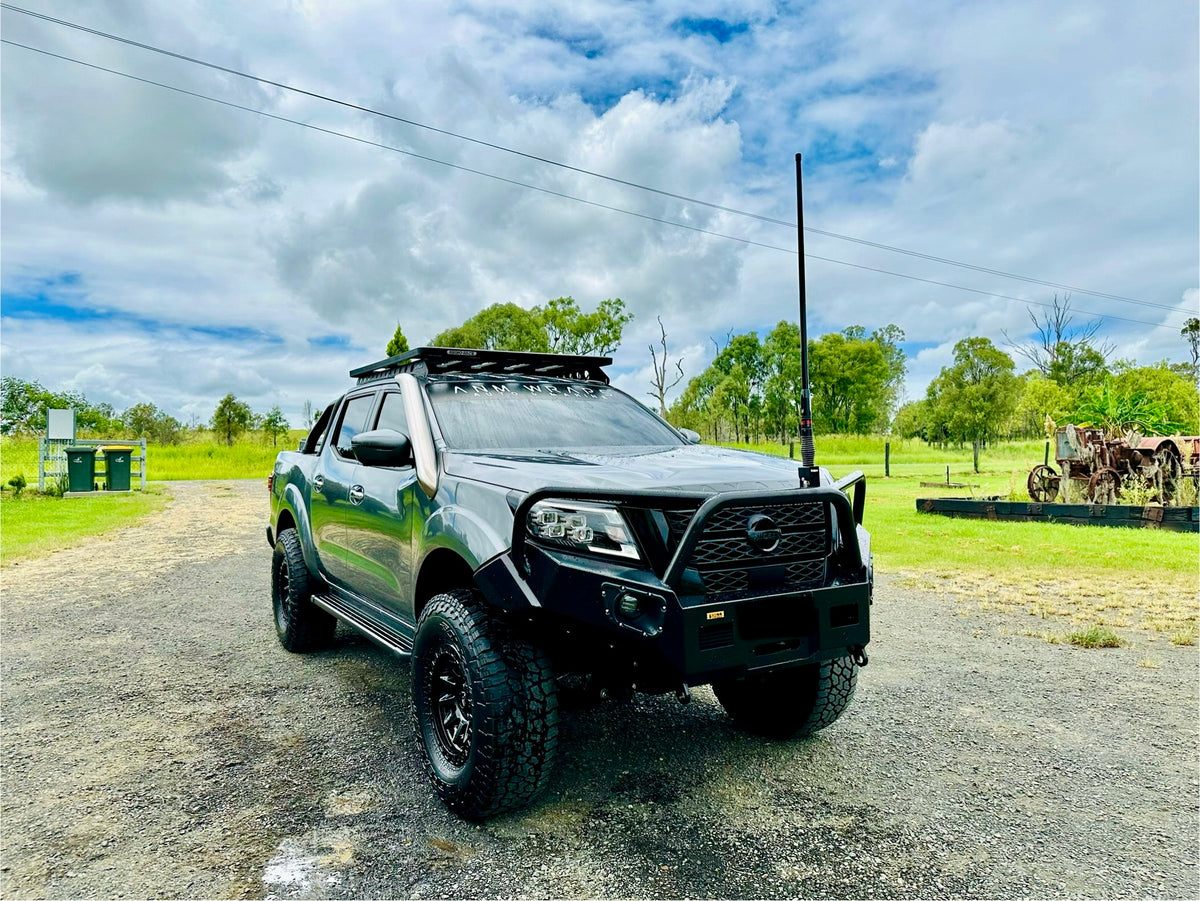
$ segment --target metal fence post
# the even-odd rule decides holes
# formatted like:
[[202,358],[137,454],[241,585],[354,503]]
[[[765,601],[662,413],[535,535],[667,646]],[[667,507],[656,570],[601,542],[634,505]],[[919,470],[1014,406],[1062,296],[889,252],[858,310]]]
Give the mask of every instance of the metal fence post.
[[890,442],[885,442],[885,477],[890,477]]

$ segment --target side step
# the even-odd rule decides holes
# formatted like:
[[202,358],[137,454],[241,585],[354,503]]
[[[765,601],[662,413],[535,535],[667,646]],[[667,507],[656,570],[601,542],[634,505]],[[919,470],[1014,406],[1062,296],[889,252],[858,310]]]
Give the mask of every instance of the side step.
[[407,656],[411,654],[413,645],[412,638],[373,619],[369,619],[337,597],[327,594],[313,595],[311,600],[315,605],[327,611],[357,630],[376,643],[398,655]]

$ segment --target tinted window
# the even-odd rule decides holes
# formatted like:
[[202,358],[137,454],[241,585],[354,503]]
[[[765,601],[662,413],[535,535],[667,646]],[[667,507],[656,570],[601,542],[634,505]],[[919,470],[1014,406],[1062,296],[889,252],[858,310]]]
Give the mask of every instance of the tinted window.
[[465,450],[488,449],[582,449],[600,447],[645,447],[676,446],[684,443],[676,433],[637,401],[607,386],[561,381],[483,380],[433,382],[428,390],[444,437],[450,447]]
[[350,400],[346,406],[339,428],[335,448],[340,455],[350,458],[351,439],[359,433],[365,430],[367,417],[374,403],[374,395],[368,395]]
[[407,423],[402,394],[392,392],[385,394],[378,422],[376,427],[382,429],[393,429],[407,435],[411,434]]

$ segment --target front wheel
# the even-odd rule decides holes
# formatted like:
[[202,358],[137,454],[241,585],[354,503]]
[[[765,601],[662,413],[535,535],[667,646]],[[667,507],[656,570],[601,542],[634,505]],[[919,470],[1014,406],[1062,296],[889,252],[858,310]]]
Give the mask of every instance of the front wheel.
[[543,790],[551,774],[557,746],[558,712],[556,684],[548,657],[540,648],[515,633],[491,615],[475,591],[460,590],[433,597],[420,614],[412,657],[415,724],[427,771],[444,804],[463,817],[477,820],[522,807]]
[[858,667],[852,658],[847,656],[819,664],[792,668],[775,672],[715,682],[712,687],[720,703],[737,725],[748,731],[768,737],[781,739],[809,735],[832,724],[848,706],[856,688]]

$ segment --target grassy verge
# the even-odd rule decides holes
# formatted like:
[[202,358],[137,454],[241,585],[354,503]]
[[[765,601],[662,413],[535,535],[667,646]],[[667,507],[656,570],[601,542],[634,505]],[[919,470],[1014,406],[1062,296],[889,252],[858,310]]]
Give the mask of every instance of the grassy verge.
[[149,478],[156,480],[184,480],[266,478],[272,470],[278,451],[286,449],[294,449],[302,433],[296,432],[296,440],[288,439],[276,447],[252,441],[239,442],[231,446],[210,442],[164,446],[151,446],[147,448]]
[[27,492],[17,499],[6,492],[0,503],[0,565],[7,566],[20,561],[44,556],[54,551],[76,545],[86,538],[129,526],[147,516],[164,508],[170,499],[169,493],[159,486],[151,486],[147,491],[124,494],[97,492],[94,497],[58,498]]
[[[147,445],[147,474],[150,481],[264,478],[271,472],[278,450],[294,449],[305,431],[293,430],[275,446],[263,442],[256,436],[246,437],[229,446],[214,441],[209,433],[200,433],[177,445]],[[12,477],[22,473],[29,485],[37,487],[38,440],[34,438],[6,438],[0,439],[0,484],[6,485]]]

